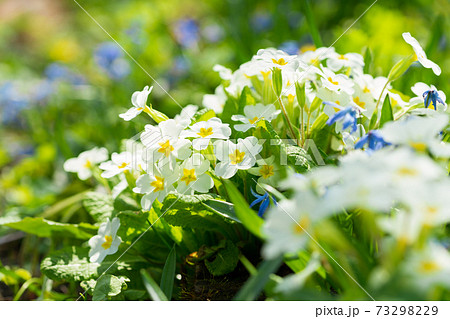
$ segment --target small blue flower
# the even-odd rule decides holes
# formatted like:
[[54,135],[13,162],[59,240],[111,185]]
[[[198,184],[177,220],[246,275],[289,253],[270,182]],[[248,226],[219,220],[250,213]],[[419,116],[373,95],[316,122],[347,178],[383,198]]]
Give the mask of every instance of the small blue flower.
[[199,28],[195,20],[191,19],[182,19],[177,21],[174,27],[174,34],[177,41],[182,47],[188,48],[192,48],[196,46],[199,40]]
[[272,197],[268,196],[270,195],[266,192],[265,194],[261,195],[253,191],[253,189],[251,189],[251,192],[256,199],[250,205],[250,207],[252,207],[259,203],[261,203],[258,211],[258,215],[259,217],[263,217],[264,214],[270,204],[270,197],[275,204],[277,204],[276,200]]
[[119,80],[127,76],[130,72],[130,66],[128,62],[123,57],[123,53],[121,49],[118,45],[113,42],[105,42],[98,46],[94,54],[95,62],[96,60],[97,65],[101,68],[107,73],[109,77],[115,80]]
[[294,41],[285,41],[287,42],[283,42],[279,47],[279,49],[291,55],[295,55],[298,54],[299,48],[298,42]]
[[65,81],[75,85],[80,85],[86,83],[82,76],[79,75],[70,70],[68,67],[60,63],[55,62],[48,65],[45,70],[44,73],[48,80],[52,82],[59,81]]
[[381,135],[378,130],[372,130],[362,137],[360,139],[356,144],[355,142],[355,149],[362,149],[367,143],[368,145],[368,149],[372,151],[375,151],[380,149],[388,145],[390,145],[390,143],[386,142]]
[[437,107],[437,102],[441,103],[441,104],[445,105],[445,104],[441,98],[439,96],[438,92],[435,90],[429,90],[423,93],[423,95],[425,108],[428,108],[431,102],[434,109],[435,111]]
[[273,24],[273,20],[271,14],[266,12],[257,12],[252,15],[250,23],[251,23],[252,29],[253,29],[258,33],[271,29]]
[[324,102],[324,104],[330,105],[334,107],[342,110],[334,114],[326,123],[327,125],[331,125],[337,122],[338,121],[342,121],[344,130],[350,127],[351,127],[351,133],[355,132],[357,129],[357,111],[356,109],[352,107],[348,107],[344,109],[340,106],[339,105],[332,102]]

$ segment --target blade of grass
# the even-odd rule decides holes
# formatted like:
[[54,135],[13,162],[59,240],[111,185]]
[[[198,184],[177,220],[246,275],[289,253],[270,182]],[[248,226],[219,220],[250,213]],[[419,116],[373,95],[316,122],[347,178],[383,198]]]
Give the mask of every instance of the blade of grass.
[[168,256],[162,272],[160,287],[163,292],[167,297],[168,300],[171,300],[172,296],[175,276],[176,268],[176,247],[174,244]]
[[312,38],[314,43],[317,48],[322,47],[323,47],[323,43],[316,23],[314,17],[309,0],[303,0],[303,12],[306,18]]
[[143,280],[144,285],[151,299],[155,301],[168,301],[168,300],[166,296],[151,276],[143,269],[141,269],[141,276]]

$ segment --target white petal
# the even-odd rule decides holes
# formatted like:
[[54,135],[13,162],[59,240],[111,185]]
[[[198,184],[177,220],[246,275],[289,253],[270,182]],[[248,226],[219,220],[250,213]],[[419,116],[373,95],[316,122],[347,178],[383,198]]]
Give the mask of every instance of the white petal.
[[228,179],[234,176],[236,173],[238,169],[237,169],[236,165],[232,165],[229,163],[225,162],[221,162],[217,164],[215,170],[216,175],[223,178]]
[[143,111],[143,108],[139,108],[133,107],[129,109],[128,108],[127,112],[120,114],[119,113],[119,117],[125,120],[125,121],[129,121],[134,118],[138,115]]
[[198,192],[203,193],[207,193],[214,185],[213,179],[208,175],[206,174],[204,174],[199,177],[198,178],[192,186],[193,189]]

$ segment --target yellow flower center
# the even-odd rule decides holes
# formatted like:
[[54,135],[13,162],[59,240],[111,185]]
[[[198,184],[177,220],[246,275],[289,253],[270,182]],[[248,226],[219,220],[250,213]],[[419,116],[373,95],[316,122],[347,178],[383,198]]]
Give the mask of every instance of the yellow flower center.
[[357,97],[353,98],[354,103],[361,107],[362,108],[366,108],[364,107],[366,103],[361,101],[359,98],[360,97]]
[[343,60],[348,60],[348,58],[347,58],[343,55],[341,55],[337,58]]
[[310,221],[308,217],[304,216],[299,219],[299,220],[294,226],[294,232],[299,235],[305,232],[305,230],[309,227],[310,223]]
[[432,215],[436,214],[438,212],[438,208],[434,206],[430,206],[426,207],[426,212]]
[[[256,122],[261,119],[258,117],[255,116],[254,118],[249,120],[249,123],[252,124],[256,123]],[[260,118],[262,119],[263,119],[265,118]]]
[[288,102],[291,104],[294,102],[295,96],[291,94],[289,94],[288,97]]
[[200,128],[200,132],[198,133],[197,134],[203,138],[204,138],[208,136],[213,134],[213,129],[210,127],[206,129],[204,128]]
[[332,81],[334,80],[330,77],[328,77],[328,81],[335,85],[338,85],[340,83],[337,81]]
[[409,143],[411,147],[415,149],[416,151],[421,152],[425,152],[427,148],[426,144],[422,142],[411,142]]
[[184,168],[183,171],[183,175],[180,181],[183,181],[187,184],[185,185],[189,185],[189,184],[197,179],[195,173],[195,169],[188,169]]
[[287,64],[287,62],[283,59],[285,58],[281,58],[278,60],[272,59],[273,63],[278,65],[282,65],[282,66]]
[[365,88],[364,86],[363,93],[370,93],[370,88],[369,90],[366,86]]
[[140,111],[144,109],[143,107],[139,107],[138,106],[137,111]]
[[105,249],[105,250],[110,248],[112,244],[112,240],[113,240],[111,236],[107,235],[104,237],[105,241],[101,246]]
[[92,165],[91,161],[87,160],[86,161],[84,165],[85,168],[91,168],[92,166]]
[[414,169],[407,167],[402,167],[398,170],[398,174],[400,175],[407,176],[415,176],[417,175],[417,171]]
[[168,141],[161,143],[157,143],[161,146],[158,150],[159,153],[163,153],[167,158],[174,149],[175,148],[171,145],[169,140],[166,140]]
[[237,148],[234,153],[230,154],[229,155],[230,160],[232,165],[235,165],[242,162],[244,160],[245,152],[240,152]]
[[420,266],[420,270],[425,273],[429,273],[437,271],[440,269],[440,266],[436,263],[432,261],[423,261]]
[[263,79],[266,80],[270,79],[269,78],[269,76],[271,72],[270,70],[266,72],[262,71],[261,72],[262,76],[263,74]]
[[264,179],[266,179],[274,175],[274,169],[273,165],[263,165],[260,169],[259,171]]
[[164,178],[157,176],[154,177],[157,179],[149,184],[154,187],[153,193],[154,192],[156,192],[164,190]]
[[129,163],[123,162],[122,164],[117,167],[120,169],[125,168],[128,164]]
[[[333,107],[335,111],[335,112],[339,112],[341,110],[339,108],[335,107]],[[341,105],[339,101],[335,101],[335,102],[337,105]]]

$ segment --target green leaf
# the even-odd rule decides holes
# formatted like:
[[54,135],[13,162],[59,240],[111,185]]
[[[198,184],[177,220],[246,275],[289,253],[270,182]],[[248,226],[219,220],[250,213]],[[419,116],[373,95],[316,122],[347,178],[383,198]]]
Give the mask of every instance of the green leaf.
[[141,269],[141,274],[144,285],[151,299],[155,301],[168,301],[168,299],[160,288],[151,276],[143,269]]
[[68,238],[68,236],[84,240],[91,238],[98,228],[87,223],[75,224],[60,223],[43,219],[42,217],[27,217],[23,219],[17,218],[2,218],[0,221],[0,225],[6,226],[15,229],[41,237],[63,236]]
[[303,173],[311,169],[310,161],[308,159],[309,156],[306,151],[302,148],[296,145],[286,145],[286,150],[288,162],[294,167],[297,173]]
[[136,202],[136,200],[128,195],[122,194],[120,196],[115,199],[114,200],[113,207],[114,205],[114,210],[119,212],[122,211],[140,211],[141,209],[140,205]]
[[221,200],[219,200],[211,199],[204,202],[203,201],[203,205],[207,206],[210,210],[216,213],[225,218],[227,218],[237,222],[241,223],[239,219],[237,217],[234,209],[234,205],[225,201]]
[[388,77],[388,81],[391,82],[395,81],[403,75],[411,65],[411,64],[417,60],[416,56],[417,55],[413,54],[409,56],[402,59],[395,64],[390,71]]
[[224,185],[227,191],[228,195],[234,206],[235,211],[238,218],[247,229],[252,233],[258,237],[262,238],[261,228],[263,224],[263,221],[250,207],[243,196],[232,182],[228,180],[223,180]]
[[108,269],[115,273],[125,271],[136,269],[145,264],[145,260],[141,257],[125,254],[120,260],[116,261],[119,254],[107,256],[101,264],[94,263],[90,263],[88,255],[89,248],[75,247],[65,247],[67,248],[53,252],[41,262],[41,272],[51,279],[56,280],[79,281],[88,280],[94,278],[98,278],[102,273]]
[[281,256],[275,259],[263,261],[261,265],[258,269],[257,275],[252,275],[248,281],[244,285],[238,293],[234,299],[238,301],[249,301],[257,299],[263,289],[270,278],[270,275],[277,271],[283,261],[283,257]]
[[176,246],[174,245],[171,250],[168,256],[162,272],[161,282],[160,285],[161,289],[167,297],[168,300],[171,300],[172,296],[173,289],[176,269]]
[[235,221],[228,219],[222,217],[202,203],[215,198],[211,194],[194,195],[184,195],[176,193],[171,193],[165,197],[161,211],[164,215],[164,220],[172,226],[177,226],[218,231],[227,234],[228,232],[227,227]]
[[386,123],[394,120],[393,112],[392,107],[390,101],[389,95],[386,95],[386,97],[383,104],[381,112],[380,123],[380,128]]
[[310,130],[310,137],[315,143],[318,149],[326,150],[331,140],[331,136],[333,131],[333,125],[327,125],[328,116],[324,113],[321,113],[320,115],[313,123]]
[[364,72],[365,74],[369,74],[370,72],[372,62],[373,56],[372,58],[372,53],[369,47],[366,47],[366,49],[364,55]]
[[194,114],[192,124],[196,123],[197,122],[210,120],[209,119],[216,116],[215,112],[211,109],[209,109],[205,108],[198,111]]
[[136,236],[141,234],[144,231],[151,225],[147,223],[147,221],[149,214],[148,212],[123,211],[125,212],[120,212],[117,216],[120,220],[120,227],[118,231],[118,236],[120,236],[124,242],[130,244]]
[[317,25],[315,21],[313,12],[311,8],[310,1],[308,0],[303,0],[303,12],[306,18],[307,22],[311,35],[312,38],[316,47],[318,48],[323,46],[323,43],[320,36]]
[[235,269],[238,263],[239,259],[239,250],[230,240],[226,240],[224,248],[218,249],[212,260],[205,260],[205,264],[210,273],[215,276],[221,276],[231,272]]
[[90,215],[98,222],[105,222],[109,217],[110,219],[114,210],[113,202],[112,198],[108,195],[100,193],[94,192],[90,192],[85,195],[83,201],[83,205]]
[[277,96],[280,96],[282,91],[282,74],[281,69],[277,68],[273,68],[272,71],[272,84],[274,89]]
[[255,103],[255,99],[252,95],[251,90],[248,86],[245,86],[239,98],[238,107],[238,114],[243,114],[243,109],[244,111],[245,106],[250,105],[254,105]]
[[378,117],[378,110],[376,109],[375,108],[374,112],[371,117],[369,125],[369,130],[371,130],[375,129],[376,125],[377,125]]
[[128,278],[122,277],[117,277],[113,275],[107,274],[100,277],[100,279],[96,282],[95,287],[93,293],[93,301],[103,301],[108,299],[108,297],[112,297],[118,295],[122,290],[122,286],[125,290],[127,286],[126,282]]

